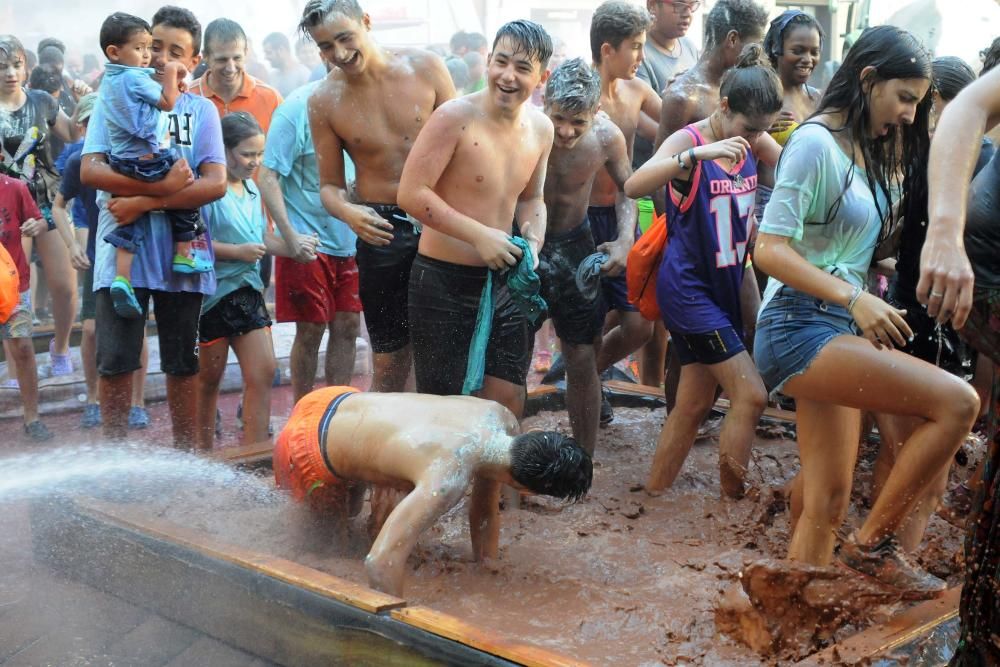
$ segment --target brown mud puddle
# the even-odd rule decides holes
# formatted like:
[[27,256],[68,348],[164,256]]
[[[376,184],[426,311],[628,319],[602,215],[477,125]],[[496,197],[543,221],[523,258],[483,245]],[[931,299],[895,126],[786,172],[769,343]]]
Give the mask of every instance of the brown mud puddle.
[[[598,665],[732,665],[783,664],[779,659],[765,659],[717,631],[715,613],[724,592],[736,583],[745,563],[784,557],[788,538],[788,515],[780,490],[799,468],[794,441],[758,439],[750,472],[751,492],[740,502],[720,499],[716,441],[707,439],[696,444],[674,488],[660,497],[649,497],[642,490],[663,418],[663,410],[617,409],[615,421],[599,435],[593,488],[587,498],[574,506],[543,497],[526,498],[520,508],[503,511],[500,560],[485,566],[472,563],[464,501],[422,537],[411,559],[405,598],[470,622]],[[352,524],[348,544],[303,547],[302,534],[291,526],[296,512],[284,501],[251,502],[246,499],[228,499],[223,491],[179,492],[175,495],[133,508],[212,535],[224,541],[282,557],[364,584],[362,560],[369,546],[364,528],[367,509]],[[935,516],[925,548],[943,575],[960,549],[960,532]],[[526,420],[526,426],[570,430],[566,413],[544,413]],[[862,622],[823,635],[828,642],[840,640],[864,627]],[[860,501],[853,504],[849,521],[857,521]],[[858,478],[869,474],[863,453]],[[892,606],[880,610],[879,619],[892,611]]]

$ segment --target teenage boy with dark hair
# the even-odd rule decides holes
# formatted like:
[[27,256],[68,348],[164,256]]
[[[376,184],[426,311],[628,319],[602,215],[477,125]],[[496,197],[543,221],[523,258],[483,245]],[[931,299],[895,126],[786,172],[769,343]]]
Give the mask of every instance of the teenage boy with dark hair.
[[[543,194],[547,163],[553,140],[553,122],[527,102],[542,79],[552,52],[552,40],[540,25],[527,21],[512,21],[498,30],[489,63],[487,89],[449,102],[433,113],[418,137],[404,167],[399,189],[399,204],[423,223],[418,254],[413,264],[409,290],[409,317],[418,392],[445,395],[461,394],[480,360],[485,368],[480,396],[500,402],[516,415],[522,414],[531,348],[527,318],[514,303],[507,283],[512,271],[523,259],[522,245],[536,262],[545,234],[546,212]],[[468,359],[473,341],[486,348],[484,359]],[[524,239],[511,238],[515,218]],[[489,334],[476,326],[490,317]]]
[[[194,395],[198,370],[197,344],[202,295],[215,292],[215,272],[187,275],[170,270],[174,247],[163,209],[194,209],[224,196],[226,189],[225,153],[218,114],[211,101],[183,92],[168,115],[171,144],[181,157],[163,180],[151,184],[115,172],[106,164],[111,145],[101,106],[95,109],[83,148],[82,182],[103,191],[99,197],[100,212],[95,271],[99,387],[105,436],[125,438],[133,371],[138,368],[149,298],[154,300],[156,317],[162,324],[159,329],[161,368],[166,375],[167,393],[175,445],[189,447],[195,443]],[[162,73],[174,61],[189,72],[200,62],[201,26],[192,13],[185,9],[165,5],[154,15],[152,23],[152,67]],[[132,223],[143,227],[145,239],[133,261],[132,282],[144,316],[139,319],[124,319],[115,313],[108,290],[115,275],[114,249],[102,239],[112,227]],[[209,230],[194,243],[214,263]],[[144,214],[152,212],[146,219],[136,222]]]
[[561,344],[566,367],[566,403],[574,436],[585,450],[593,454],[596,442],[601,394],[594,346],[599,345],[605,313],[600,306],[600,290],[595,286],[591,293],[582,292],[576,277],[581,263],[596,251],[590,223],[587,216],[589,195],[596,176],[605,170],[617,187],[616,208],[620,218],[627,219],[636,204],[624,195],[624,183],[631,174],[626,141],[622,132],[607,116],[597,114],[601,91],[601,81],[598,73],[580,58],[563,63],[552,72],[546,84],[544,109],[554,126],[554,143],[549,159],[545,188],[547,219],[545,243],[542,247],[539,272],[542,282],[542,291]]
[[369,483],[398,489],[408,494],[387,517],[365,561],[370,586],[394,595],[402,595],[407,558],[423,533],[464,498],[471,482],[474,488],[468,504],[473,557],[478,561],[498,557],[499,506],[484,490],[502,483],[535,493],[576,500],[586,494],[592,482],[592,458],[572,439],[551,431],[531,431],[521,435],[517,417],[495,402],[464,396],[435,396],[393,393],[361,393],[351,387],[339,386],[315,390],[297,403],[275,446],[273,465],[277,486],[290,490],[295,500],[306,502],[311,510],[344,519],[357,483]]
[[[162,83],[152,77],[156,70],[150,68],[152,36],[149,24],[135,16],[117,12],[105,19],[100,32],[101,49],[109,60],[97,99],[110,143],[109,163],[116,172],[140,180],[152,182],[162,180],[176,160],[167,143],[169,119],[163,112],[172,110],[180,94],[186,90],[184,82],[188,72],[179,62],[164,64]],[[107,232],[103,239],[116,248],[116,276],[110,289],[115,311],[124,318],[139,318],[143,313],[130,281],[133,257],[143,242],[144,232],[140,226],[122,225]],[[176,250],[171,266],[173,271],[183,273],[204,273],[212,270],[212,265],[201,258],[192,256],[192,242],[204,229],[198,209],[170,209],[167,213]]]
[[[332,68],[310,99],[310,125],[318,163],[322,202],[329,214],[347,224],[358,236],[356,257],[360,297],[374,355],[374,391],[403,391],[412,366],[407,304],[411,265],[416,255],[419,233],[413,219],[397,205],[397,192],[407,155],[434,110],[455,96],[455,88],[441,58],[423,49],[384,49],[371,38],[371,20],[355,0],[311,0],[304,9],[300,28],[311,36]],[[356,200],[348,190],[343,155],[346,150],[356,168]],[[322,336],[322,328],[311,335]]]
[[[598,7],[593,16],[590,33],[593,63],[601,78],[601,108],[624,134],[630,161],[637,133],[651,140],[655,138],[656,121],[660,113],[660,96],[644,81],[636,77],[643,58],[647,31],[651,25],[651,17],[645,9],[621,0],[609,0]],[[624,271],[628,253],[635,239],[637,212],[634,203],[629,207],[619,206],[620,188],[605,171],[597,175],[591,192],[588,216],[595,242],[600,250],[609,254],[609,259],[601,268],[603,276],[602,289],[606,307],[618,312],[619,322],[603,338],[597,353],[597,370],[602,372],[644,345],[652,335],[652,323],[646,320],[628,300]],[[612,419],[610,405],[605,401],[602,406],[601,422],[606,423]]]

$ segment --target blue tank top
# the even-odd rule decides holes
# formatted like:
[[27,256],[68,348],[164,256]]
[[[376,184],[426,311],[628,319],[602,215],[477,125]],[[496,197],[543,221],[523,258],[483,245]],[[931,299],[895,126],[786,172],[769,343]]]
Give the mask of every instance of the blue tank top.
[[[747,157],[728,171],[713,161],[697,162],[690,183],[690,192],[686,198],[670,184],[667,197],[668,245],[657,277],[657,298],[667,330],[685,334],[699,334],[730,326],[742,335],[742,321],[739,295],[744,273],[747,250],[749,220],[754,207],[757,178],[755,157],[749,151]],[[693,124],[685,128],[699,147],[707,143]]]

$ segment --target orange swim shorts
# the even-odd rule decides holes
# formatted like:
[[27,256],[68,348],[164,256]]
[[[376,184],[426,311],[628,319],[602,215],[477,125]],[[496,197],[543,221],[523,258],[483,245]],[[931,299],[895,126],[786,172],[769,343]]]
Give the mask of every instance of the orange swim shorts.
[[327,509],[333,504],[344,502],[350,483],[337,476],[325,460],[321,440],[321,432],[332,417],[339,403],[350,394],[358,392],[355,388],[347,386],[333,386],[311,392],[297,402],[286,425],[277,438],[274,450],[272,463],[277,487],[290,491],[295,501],[306,502],[315,509]]

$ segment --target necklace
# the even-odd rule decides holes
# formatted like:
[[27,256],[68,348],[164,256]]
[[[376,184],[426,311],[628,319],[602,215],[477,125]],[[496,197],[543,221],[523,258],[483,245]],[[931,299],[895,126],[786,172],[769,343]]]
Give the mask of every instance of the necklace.
[[[742,174],[738,173],[734,176],[729,173],[729,171],[724,169],[724,171],[729,178],[733,181],[734,188],[738,191],[744,189],[745,181]],[[715,115],[713,113],[708,119],[713,138],[719,141],[722,134],[715,129],[714,122]]]

